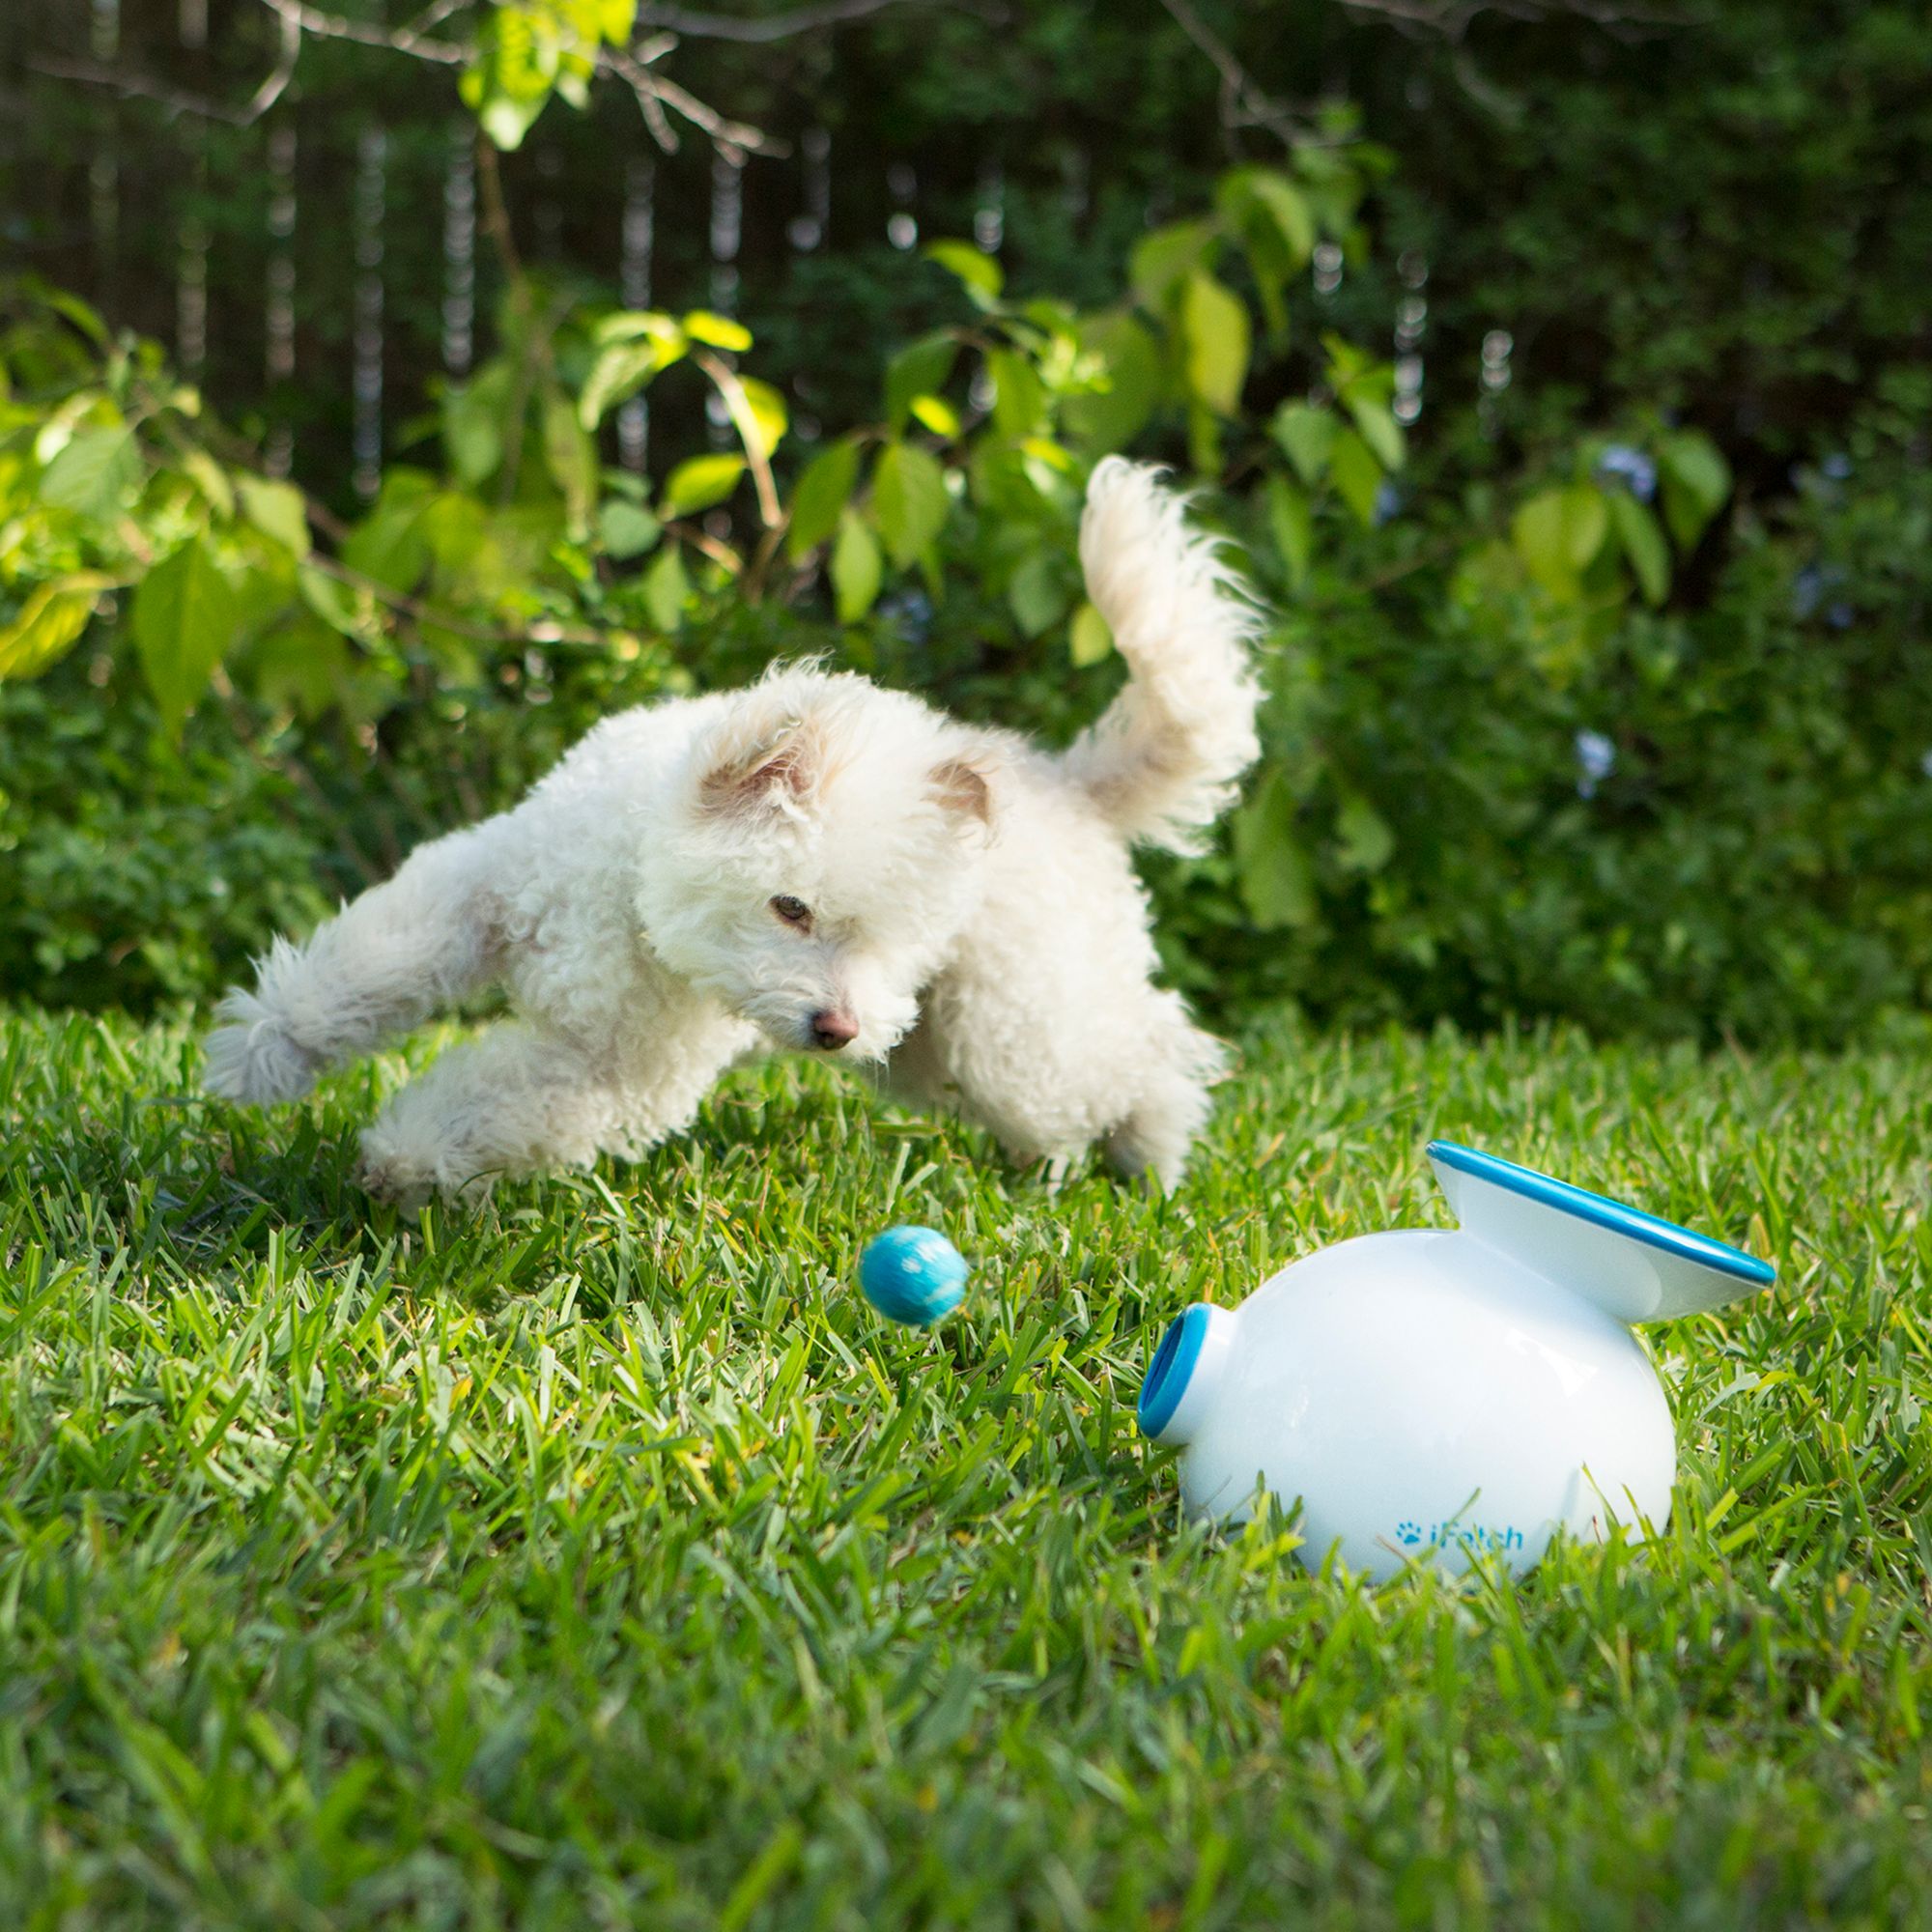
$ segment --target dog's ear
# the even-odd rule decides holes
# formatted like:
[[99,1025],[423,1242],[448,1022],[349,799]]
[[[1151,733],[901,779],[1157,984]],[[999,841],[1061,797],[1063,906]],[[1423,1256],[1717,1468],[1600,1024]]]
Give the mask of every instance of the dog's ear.
[[700,810],[716,815],[747,814],[764,810],[795,810],[816,784],[815,738],[808,722],[792,716],[775,718],[768,715],[728,720],[700,750],[697,794]]
[[928,795],[949,811],[987,832],[992,829],[994,811],[991,789],[986,774],[965,758],[955,757],[941,763],[928,776]]

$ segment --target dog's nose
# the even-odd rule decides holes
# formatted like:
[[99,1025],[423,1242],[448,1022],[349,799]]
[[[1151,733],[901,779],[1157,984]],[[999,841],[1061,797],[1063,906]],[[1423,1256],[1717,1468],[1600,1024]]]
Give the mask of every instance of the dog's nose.
[[858,1023],[851,1014],[841,1009],[826,1009],[813,1014],[811,1025],[812,1037],[816,1046],[827,1051],[838,1051],[856,1037],[859,1031]]

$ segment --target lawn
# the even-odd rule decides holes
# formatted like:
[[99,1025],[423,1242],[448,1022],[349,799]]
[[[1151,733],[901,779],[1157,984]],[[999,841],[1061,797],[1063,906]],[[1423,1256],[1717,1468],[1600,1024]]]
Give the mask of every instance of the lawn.
[[[0,1022],[3,1509],[0,1513],[0,1924],[32,1927],[1155,1925],[1889,1925],[1932,1922],[1932,1225],[1926,1221],[1932,1085],[1912,1054],[1818,1059],[1593,1047],[1578,1037],[1250,1037],[1193,1179],[1166,1201],[1087,1175],[1050,1195],[971,1132],[898,1116],[829,1074],[789,1063],[736,1078],[686,1140],[638,1167],[506,1189],[489,1208],[402,1223],[351,1186],[353,1129],[401,1060],[335,1081],[317,1104],[265,1121],[194,1098],[190,1031],[27,1013]],[[1306,1577],[1280,1518],[1224,1539],[1180,1526],[1172,1465],[1133,1431],[1138,1378],[1167,1319],[1195,1295],[1231,1299],[1309,1246],[1390,1224],[1447,1221],[1421,1154],[1434,1132],[1523,1159],[1775,1257],[1780,1283],[1752,1302],[1652,1332],[1679,1418],[1684,1468],[1670,1531],[1650,1548],[1565,1548],[1517,1588]],[[884,1325],[849,1286],[863,1238],[908,1218],[945,1227],[979,1264],[967,1309],[931,1337]]]

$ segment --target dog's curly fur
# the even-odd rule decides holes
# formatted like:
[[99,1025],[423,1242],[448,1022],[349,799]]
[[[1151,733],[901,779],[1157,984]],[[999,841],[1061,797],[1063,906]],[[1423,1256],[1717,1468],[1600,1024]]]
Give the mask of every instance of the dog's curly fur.
[[1147,908],[1127,857],[1132,842],[1192,848],[1257,753],[1251,610],[1226,567],[1151,471],[1111,459],[1094,471],[1080,534],[1086,582],[1132,674],[1108,712],[1062,754],[941,715],[914,697],[810,666],[777,668],[751,689],[639,707],[596,726],[515,810],[418,848],[390,881],[363,894],[300,946],[277,939],[250,990],[230,991],[208,1045],[207,1087],[256,1105],[296,1099],[322,1070],[373,1050],[479,986],[505,986],[518,1015],[451,1049],[394,1098],[363,1137],[365,1184],[402,1202],[488,1185],[491,1178],[639,1153],[687,1123],[717,1076],[763,1039],[882,1065],[892,1091],[980,1121],[1017,1156],[1064,1163],[1098,1140],[1121,1170],[1178,1179],[1222,1057],[1173,993],[1154,988]]

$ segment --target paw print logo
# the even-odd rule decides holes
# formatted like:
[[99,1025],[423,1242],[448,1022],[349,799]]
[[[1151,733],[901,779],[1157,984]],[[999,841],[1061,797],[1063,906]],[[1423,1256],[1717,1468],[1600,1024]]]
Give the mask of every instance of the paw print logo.
[[1422,1541],[1422,1528],[1412,1521],[1405,1520],[1397,1525],[1397,1538],[1402,1545],[1413,1547]]

